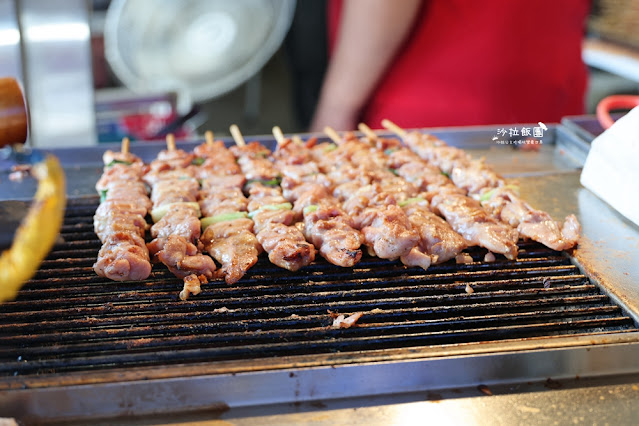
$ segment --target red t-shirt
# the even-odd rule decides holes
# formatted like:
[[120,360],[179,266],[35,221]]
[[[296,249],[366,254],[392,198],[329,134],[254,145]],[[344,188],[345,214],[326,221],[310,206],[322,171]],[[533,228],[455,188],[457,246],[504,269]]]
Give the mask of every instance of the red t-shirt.
[[[583,113],[587,72],[581,56],[581,46],[590,0],[424,0],[413,30],[389,67],[362,113],[362,120],[374,128],[379,128],[381,119],[387,118],[404,127],[425,127],[515,123],[558,122],[562,116]],[[330,0],[328,8],[329,46],[331,50],[335,44],[342,0]]]

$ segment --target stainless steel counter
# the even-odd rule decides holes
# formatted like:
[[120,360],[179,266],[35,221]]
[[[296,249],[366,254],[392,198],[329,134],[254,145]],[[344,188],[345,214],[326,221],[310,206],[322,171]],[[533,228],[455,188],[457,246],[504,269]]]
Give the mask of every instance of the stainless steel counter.
[[577,379],[485,387],[483,392],[476,387],[431,391],[398,395],[255,407],[227,411],[219,410],[158,416],[92,422],[93,426],[120,425],[209,425],[213,426],[230,425],[245,426],[276,425],[280,426],[295,425],[407,425],[440,424],[485,426],[494,425],[631,425],[639,416],[639,376],[629,376],[600,379]]

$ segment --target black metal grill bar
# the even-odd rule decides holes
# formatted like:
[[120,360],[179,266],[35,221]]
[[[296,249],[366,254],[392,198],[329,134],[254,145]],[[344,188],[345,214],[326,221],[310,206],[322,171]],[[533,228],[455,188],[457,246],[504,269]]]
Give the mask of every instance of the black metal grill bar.
[[[212,310],[224,307],[231,309],[258,309],[268,305],[269,309],[280,308],[294,311],[298,309],[305,311],[318,308],[317,299],[321,300],[322,305],[331,309],[349,310],[353,311],[365,310],[372,305],[383,308],[422,306],[462,305],[470,301],[488,304],[501,301],[514,304],[530,300],[555,300],[559,296],[564,298],[582,296],[588,298],[598,299],[598,295],[588,296],[587,293],[597,290],[593,284],[575,286],[566,286],[544,289],[526,289],[468,294],[453,294],[409,297],[402,295],[398,297],[387,297],[383,299],[361,300],[350,293],[343,292],[306,295],[307,294],[290,294],[278,296],[264,296],[256,299],[240,297],[217,300],[200,300],[190,303],[176,302],[167,300],[160,303],[143,300],[119,302],[115,299],[107,305],[103,304],[85,307],[72,306],[65,309],[54,309],[42,311],[18,312],[5,312],[0,320],[5,323],[20,320],[53,318],[61,316],[103,315],[121,315],[130,316],[142,313],[191,310],[195,308]],[[357,295],[366,296],[365,290],[360,290]]]
[[[101,244],[93,232],[92,217],[97,206],[97,197],[70,201],[60,239],[36,275],[22,290],[16,300],[0,306],[0,375],[24,375],[204,361],[251,359],[282,355],[311,354],[488,341],[562,335],[589,335],[636,330],[634,323],[573,265],[568,257],[533,242],[520,241],[519,259],[510,262],[499,255],[494,263],[483,263],[484,249],[470,248],[474,263],[458,265],[452,262],[433,266],[426,271],[366,256],[355,268],[342,269],[320,260],[294,274],[274,267],[263,257],[236,286],[227,286],[221,279],[203,286],[203,293],[186,302],[179,301],[180,281],[158,264],[149,279],[141,282],[114,282],[95,276],[92,267]],[[364,312],[357,326],[349,329],[331,329],[332,318],[327,311],[345,313]],[[475,292],[466,293],[467,283]]]
[[[300,292],[313,293],[324,291],[336,292],[341,291],[362,291],[369,289],[385,293],[392,292],[392,288],[400,288],[409,291],[419,290],[428,293],[443,293],[447,291],[458,289],[461,283],[465,284],[469,281],[467,276],[447,277],[434,277],[430,280],[414,276],[401,276],[385,278],[367,278],[351,279],[338,282],[319,280],[302,280],[282,286],[278,283],[263,285],[266,280],[262,280],[262,285],[234,287],[229,288],[221,283],[214,283],[203,286],[214,291],[207,292],[199,299],[224,298],[234,295],[246,296],[265,296],[269,294],[281,295],[283,290],[287,293],[296,293]],[[178,287],[173,279],[161,281],[156,287],[152,284],[165,277],[154,277],[153,281],[116,285],[109,283],[80,287],[76,287],[37,289],[30,290],[28,286],[20,295],[16,302],[10,302],[5,306],[9,309],[13,306],[19,305],[24,301],[40,295],[50,295],[54,290],[60,298],[65,295],[65,301],[68,297],[107,294],[111,295],[126,292],[134,291],[138,294],[144,292],[155,293],[166,290],[173,291]],[[546,283],[550,286],[553,281],[561,280],[576,284],[588,282],[587,278],[582,275],[559,275],[566,270],[561,269],[547,270],[530,269],[525,275],[530,278],[510,279],[500,279],[493,274],[483,274],[478,278],[497,278],[489,280],[472,280],[481,289],[511,289],[515,286],[541,284]]]
[[[475,260],[475,263],[458,265],[453,268],[450,264],[433,265],[428,269],[434,272],[473,270],[498,269],[514,269],[539,264],[539,266],[560,265],[570,265],[568,259],[562,256],[543,256],[544,253],[534,253],[541,256],[537,256],[521,257],[514,261],[498,260],[492,263],[482,263],[480,259]],[[333,265],[322,265],[330,271],[338,272],[351,271],[363,272],[371,268],[381,270],[379,262],[371,263],[370,259],[364,258],[364,262],[359,264],[354,268],[344,268],[338,269]],[[56,263],[62,258],[61,254],[70,252],[67,250],[52,251],[49,257],[42,264],[40,272],[45,272],[49,270],[58,270]],[[75,260],[82,260],[95,262],[95,248],[90,248],[82,251],[73,249],[71,258]],[[270,273],[273,269],[271,265],[265,265],[264,262],[260,262],[251,271],[250,275],[257,275],[267,271]],[[387,262],[384,269],[397,270],[407,270],[406,267],[398,262]],[[309,274],[317,269],[317,264],[305,268],[302,273]],[[100,243],[95,243],[97,249]]]
[[65,216],[64,223],[65,221],[65,225],[85,224],[87,221],[86,217],[82,216]]
[[[298,330],[257,331],[249,333],[244,331],[232,333],[219,333],[214,329],[212,333],[169,336],[161,338],[116,339],[109,341],[93,341],[73,344],[23,347],[18,350],[23,359],[36,359],[53,357],[57,359],[78,356],[89,356],[97,353],[119,355],[132,352],[151,352],[179,347],[181,349],[239,346],[271,343],[304,341],[309,342],[333,339],[344,336],[343,330],[321,328],[309,328],[302,333]],[[467,322],[462,330],[457,330],[453,327],[447,328],[420,323],[396,324],[357,327],[348,333],[348,337],[373,337],[406,334],[420,334],[423,338],[430,334],[438,336],[444,333],[467,333],[479,329],[491,328],[496,329],[544,326],[569,334],[572,329],[630,325],[632,321],[622,316],[612,318],[564,318],[552,320],[527,322],[520,324],[500,324],[496,327],[490,327],[488,323]],[[15,349],[0,349],[0,360],[8,361],[15,360]]]
[[[76,240],[95,240],[96,238],[96,234],[92,231],[94,230],[88,230],[84,232],[82,232],[62,233],[62,235],[63,239],[67,240],[71,239]],[[64,243],[63,243],[59,245],[64,245]]]
[[[392,279],[418,279],[424,282],[444,282],[454,280],[472,281],[500,277],[514,277],[519,278],[532,275],[545,275],[563,273],[579,274],[579,270],[573,265],[567,264],[566,259],[555,259],[536,258],[525,261],[499,264],[434,265],[427,273],[418,269],[410,269],[393,265],[380,265],[380,260],[376,268],[360,268],[341,270],[337,270],[325,263],[321,263],[327,270],[323,272],[318,271],[313,268],[294,274],[288,274],[282,271],[274,271],[272,265],[270,274],[257,270],[246,275],[238,285],[245,286],[256,284],[262,285],[265,281],[275,283],[292,283],[306,281],[333,281],[352,280],[355,275],[360,282],[367,278],[378,279],[386,276]],[[27,289],[33,286],[46,286],[51,280],[62,276],[71,284],[82,281],[100,282],[114,286],[119,284],[96,276],[91,267],[61,267],[57,269],[51,268],[39,271],[31,282],[26,285]],[[152,273],[152,279],[164,276],[170,277],[179,282],[165,270],[160,270]],[[57,262],[67,261],[69,258],[59,258]],[[80,261],[88,262],[88,258],[82,257]],[[447,272],[452,270],[456,268],[456,272]],[[318,267],[318,263],[310,266]]]
[[[564,271],[572,271],[578,274],[578,269],[573,265],[566,265],[564,259],[531,259],[510,264],[506,263],[494,265],[486,264],[477,264],[459,265],[457,272],[446,275],[443,268],[433,267],[431,274],[417,274],[416,271],[410,275],[424,279],[444,279],[448,277],[460,277],[457,279],[480,279],[484,276],[507,275],[518,275],[536,273],[547,273],[553,269]],[[298,281],[302,279],[313,279],[313,275],[320,275],[322,280],[334,280],[346,277],[354,273],[362,277],[371,276],[395,276],[409,273],[406,268],[391,267],[387,269],[358,269],[348,270],[348,274],[344,270],[336,271],[329,270],[324,273],[317,273],[310,269],[293,277],[277,274],[268,277],[273,280],[282,279],[289,281]],[[64,276],[77,276],[93,274],[92,263],[88,264],[88,258],[80,258],[77,262],[86,262],[84,267],[52,268],[39,270],[34,279],[41,279]],[[256,270],[243,281],[244,285],[254,282],[260,282],[259,274]],[[472,272],[473,276],[469,276]]]
[[[307,331],[315,327],[329,327],[333,319],[326,315],[309,315],[297,318],[247,320],[239,321],[200,322],[185,324],[166,324],[147,326],[133,326],[122,328],[105,328],[93,327],[89,329],[78,327],[71,331],[63,332],[54,327],[47,327],[44,331],[38,327],[25,328],[25,333],[40,333],[26,336],[16,334],[0,338],[0,352],[3,345],[18,345],[27,350],[29,345],[56,344],[94,341],[110,341],[115,339],[158,338],[173,336],[232,333],[253,331],[292,330],[302,330]],[[535,323],[552,320],[572,318],[623,318],[621,309],[615,306],[599,306],[584,308],[570,308],[563,311],[542,311],[473,316],[455,316],[433,319],[431,315],[424,314],[418,310],[379,310],[365,313],[358,323],[357,333],[365,328],[369,331],[382,324],[386,327],[409,327],[424,326],[435,330],[458,329],[466,327],[471,324],[475,326],[494,324],[512,324]],[[410,323],[405,322],[406,317],[411,319]],[[402,322],[397,322],[398,318],[402,318]]]
[[[465,290],[465,283],[456,282],[437,284],[427,284],[414,280],[397,281],[393,280],[379,280],[373,283],[350,280],[337,284],[324,281],[293,284],[285,286],[276,286],[260,285],[245,287],[205,286],[207,292],[215,292],[208,298],[245,297],[257,297],[265,295],[279,295],[283,293],[313,293],[325,291],[352,291],[370,287],[384,296],[387,288],[390,292],[394,288],[418,289],[422,294],[441,294]],[[174,301],[175,297],[165,292],[175,292],[177,286],[173,280],[157,280],[137,283],[127,283],[120,286],[112,285],[92,285],[63,288],[23,289],[16,302],[8,302],[6,306],[7,311],[16,310],[26,311],[33,308],[32,304],[27,301],[56,296],[63,297],[65,301],[79,298],[86,300],[87,294],[91,294],[95,298],[99,296],[109,297],[111,302],[117,297],[127,295],[131,292],[137,300],[164,297]],[[519,288],[539,288],[545,285],[552,287],[554,283],[561,284],[578,285],[589,284],[588,279],[582,275],[547,275],[549,276],[525,278],[516,281],[511,279],[503,280],[475,281],[474,286],[474,291],[494,291],[511,289],[515,286]],[[396,284],[405,284],[400,287]]]
[[[287,308],[267,308],[235,310],[220,309],[211,311],[181,312],[172,312],[161,315],[137,315],[133,318],[126,316],[117,317],[96,315],[70,320],[62,316],[65,320],[35,321],[30,323],[12,324],[0,326],[0,335],[6,336],[12,333],[37,333],[52,330],[60,332],[67,330],[93,330],[111,328],[132,328],[136,326],[147,326],[160,327],[167,324],[181,324],[192,326],[206,322],[221,323],[233,321],[242,321],[246,323],[250,321],[264,322],[272,320],[277,321],[287,321],[294,316],[298,320],[314,315],[326,317],[329,308],[325,306],[291,309]],[[389,309],[381,309],[382,312],[395,312],[404,320],[412,318],[428,318],[440,320],[460,317],[510,313],[543,312],[548,311],[561,313],[570,309],[588,309],[595,310],[603,306],[608,301],[604,295],[566,298],[560,300],[554,299],[547,299],[532,301],[519,301],[515,304],[507,302],[495,302],[488,304],[474,304],[451,306],[441,306],[426,308],[416,307]],[[351,310],[341,312],[356,312]],[[373,309],[380,310],[379,306]]]
[[[65,211],[65,223],[67,223],[67,220],[71,218],[79,217],[85,220],[87,216],[92,218],[95,212],[96,207],[95,203],[89,203],[84,206],[73,206]],[[86,223],[86,220],[83,221]]]
[[58,250],[54,252],[52,251],[47,258],[47,260],[53,260],[60,259],[58,260],[66,259],[70,259],[76,256],[83,258],[92,256],[96,253],[99,248],[99,244],[95,244],[95,248],[85,249],[81,248],[66,250]]
[[[93,240],[77,241],[70,241],[58,244],[53,248],[56,249],[72,250],[74,251],[80,249],[93,249],[97,253],[101,245],[98,239],[91,239]],[[52,254],[55,254],[57,250],[52,252]]]

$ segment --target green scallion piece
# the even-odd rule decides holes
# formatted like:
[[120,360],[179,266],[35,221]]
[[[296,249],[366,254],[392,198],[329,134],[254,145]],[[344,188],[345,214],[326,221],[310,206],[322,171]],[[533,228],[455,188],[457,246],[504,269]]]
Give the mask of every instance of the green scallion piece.
[[202,218],[201,221],[201,226],[202,230],[206,229],[209,226],[216,223],[235,220],[248,217],[248,214],[245,212],[231,212],[227,213],[223,213],[215,216]]
[[196,202],[176,202],[174,203],[169,203],[153,209],[151,212],[151,216],[154,223],[158,222],[173,206],[182,205],[192,208],[197,212],[198,218],[201,214],[199,204]]
[[493,189],[483,193],[480,197],[480,202],[484,202],[487,201],[492,198],[496,190],[494,189]]
[[292,204],[287,202],[288,203],[275,204],[265,205],[256,210],[253,211],[248,214],[248,217],[252,219],[254,216],[261,212],[269,210],[291,210],[292,208]]
[[110,162],[107,166],[107,168],[111,167],[116,164],[118,164],[131,165],[132,163],[128,161],[126,161],[114,159],[114,160]]
[[246,185],[249,185],[253,183],[259,183],[266,186],[278,186],[281,182],[281,178],[278,177],[273,179],[268,180],[258,179],[253,179],[247,180]]
[[410,204],[425,201],[425,199],[420,197],[412,197],[414,198],[409,198],[403,201],[398,202],[399,207],[403,207]]
[[304,207],[303,212],[304,215],[314,212],[318,209],[318,206],[316,205],[311,205]]

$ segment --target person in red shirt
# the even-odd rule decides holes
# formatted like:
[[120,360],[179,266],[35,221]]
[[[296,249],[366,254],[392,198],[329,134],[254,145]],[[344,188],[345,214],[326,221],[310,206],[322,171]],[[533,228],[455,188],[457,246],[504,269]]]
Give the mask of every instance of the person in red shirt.
[[581,47],[590,0],[398,0],[329,0],[327,17],[330,59],[311,126],[311,131],[320,131],[326,124],[340,130],[353,130],[361,120],[378,129],[382,119],[387,118],[406,128],[540,122],[558,122],[562,116],[583,113],[587,71],[581,57]]

